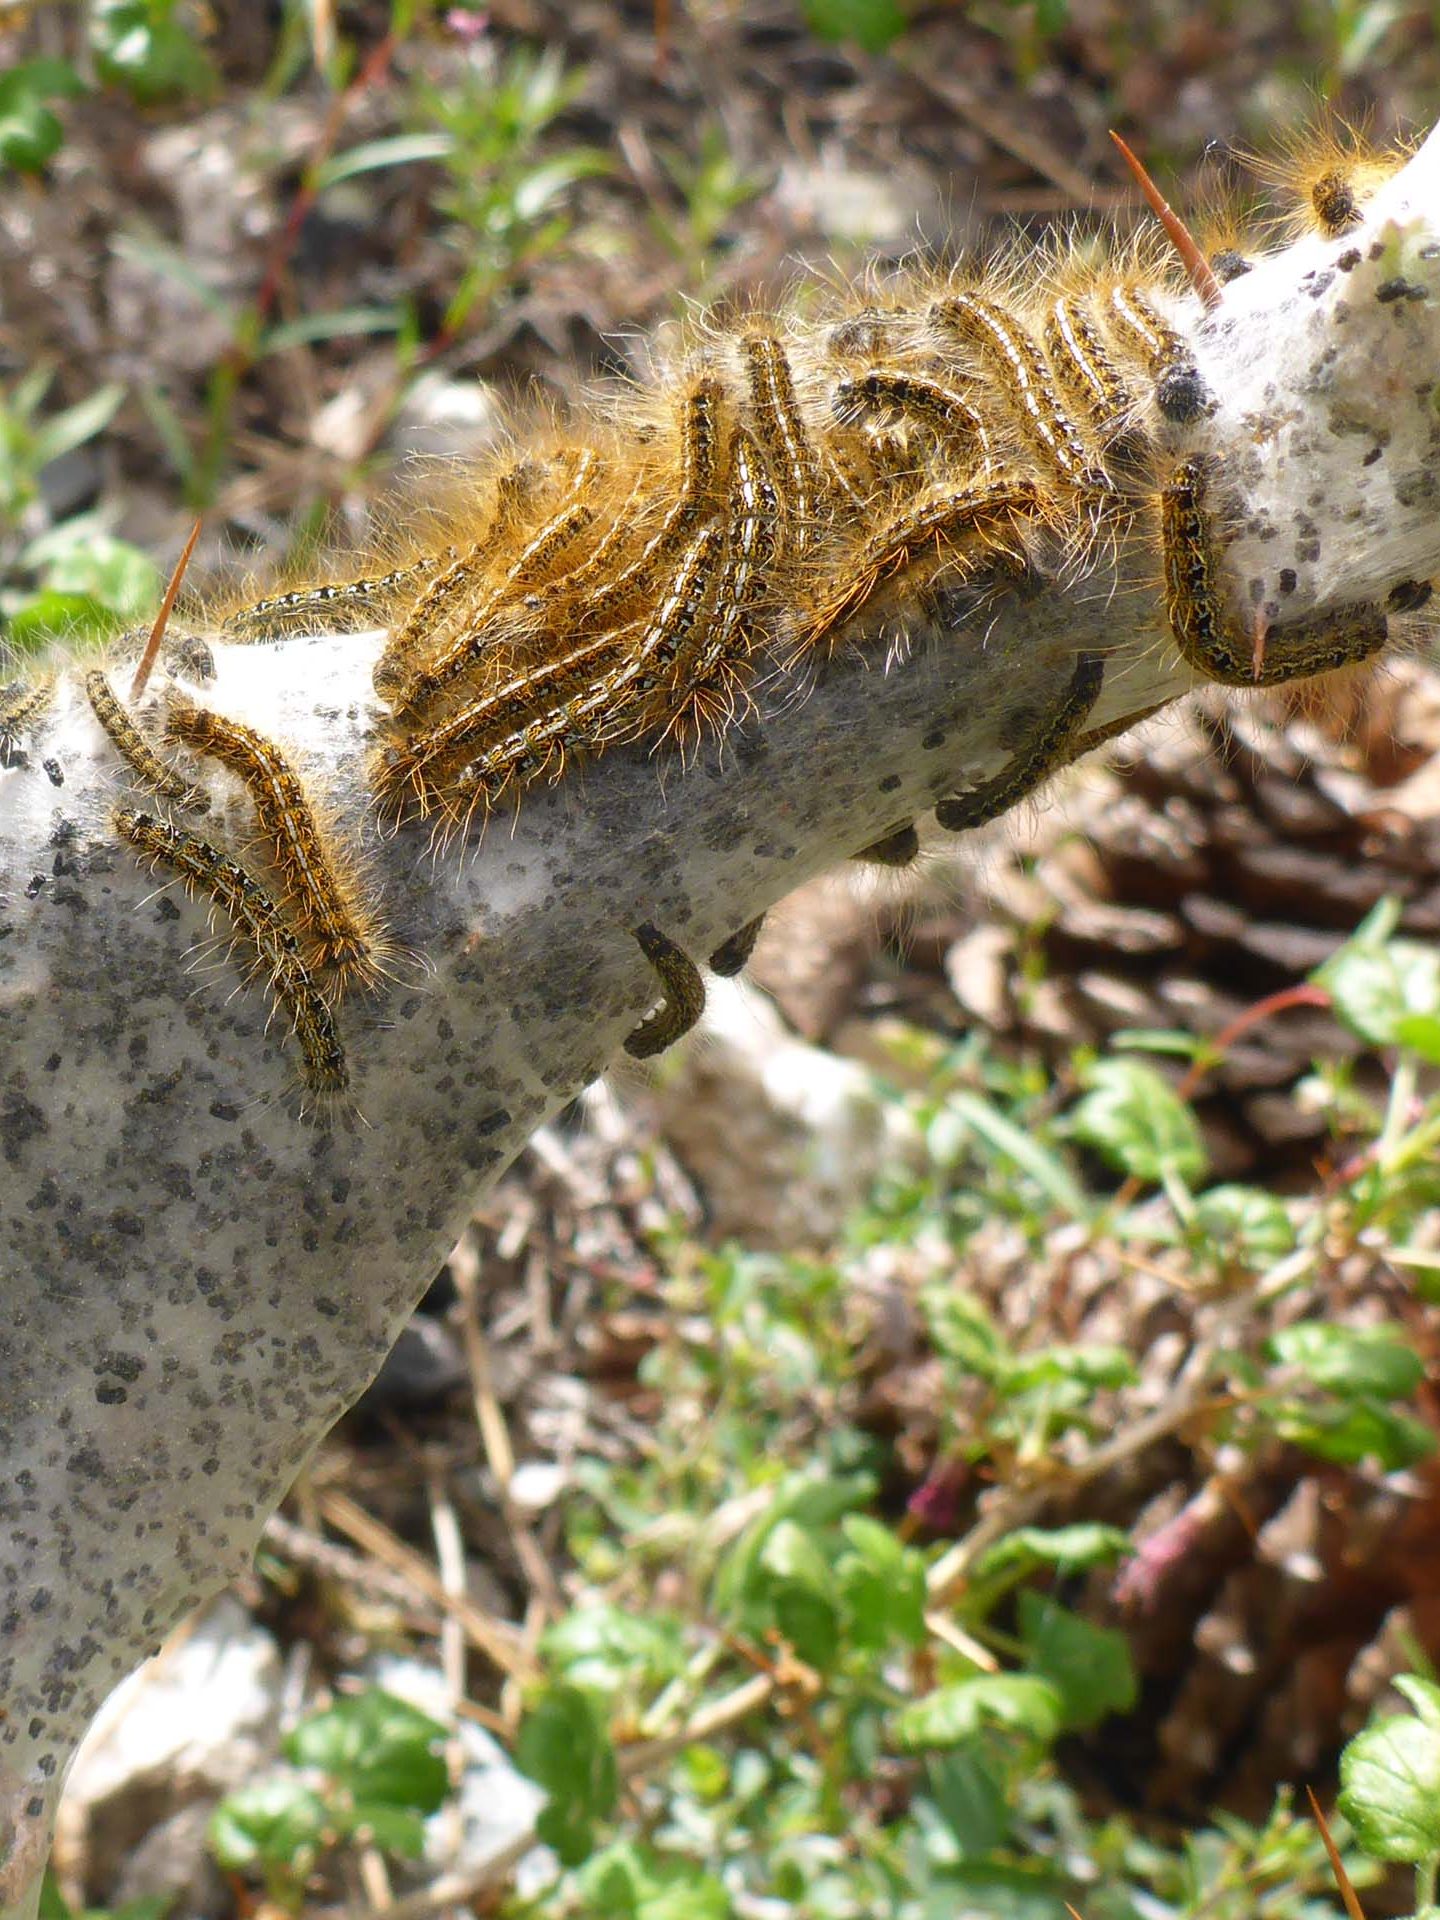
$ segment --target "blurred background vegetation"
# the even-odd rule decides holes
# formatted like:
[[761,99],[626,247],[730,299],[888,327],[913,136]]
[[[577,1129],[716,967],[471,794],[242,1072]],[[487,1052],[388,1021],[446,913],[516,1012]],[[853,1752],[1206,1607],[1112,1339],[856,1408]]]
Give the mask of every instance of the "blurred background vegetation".
[[[260,1704],[241,1735],[213,1671],[170,1649],[127,1702],[127,1764],[82,1761],[51,1912],[393,1914],[451,1909],[600,1920],[1281,1920],[1348,1909],[1304,1800],[1313,1787],[1369,1915],[1426,1910],[1440,1859],[1440,685],[1427,657],[1352,682],[1333,699],[1203,703],[1121,747],[1001,833],[929,848],[917,874],[812,887],[771,920],[749,987],[721,988],[698,1042],[653,1080],[593,1089],[490,1196],[373,1390],[322,1453],[268,1536],[255,1576],[187,1643],[250,1664]],[[1133,216],[1105,129],[1117,127],[1187,209],[1248,190],[1238,156],[1331,109],[1367,124],[1377,140],[1425,129],[1440,107],[1437,10],[1401,0],[1192,6],[1084,0],[923,7],[910,0],[0,0],[0,640],[21,651],[57,632],[86,643],[153,612],[161,581],[198,514],[201,574],[261,580],[308,569],[455,482],[454,458],[483,450],[518,391],[562,407],[594,377],[643,365],[646,337],[699,303],[778,298],[810,276],[957,252],[1004,222],[1037,236],[1056,222]],[[164,1742],[188,1686],[209,1726]]]

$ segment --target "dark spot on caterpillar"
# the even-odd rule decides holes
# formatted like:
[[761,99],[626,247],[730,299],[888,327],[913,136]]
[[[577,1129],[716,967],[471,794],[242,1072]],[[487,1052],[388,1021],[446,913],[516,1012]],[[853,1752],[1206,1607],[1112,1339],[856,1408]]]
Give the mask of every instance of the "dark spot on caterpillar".
[[1295,591],[1298,583],[1296,571],[1292,568],[1281,569],[1278,579],[1278,589],[1283,594],[1289,594]]
[[1361,262],[1362,257],[1358,249],[1349,248],[1338,257],[1336,264],[1340,272],[1351,273]]
[[713,972],[722,978],[730,978],[739,974],[748,962],[763,929],[765,916],[761,914],[743,926],[719,945],[710,955],[708,964]]
[[1161,374],[1156,384],[1157,405],[1163,417],[1174,424],[1190,424],[1214,409],[1214,403],[1197,367],[1182,364],[1169,369]]
[[1351,181],[1339,171],[1328,171],[1317,178],[1311,188],[1311,203],[1323,233],[1329,238],[1335,238],[1352,229],[1361,219],[1360,205]]
[[1223,249],[1212,256],[1210,264],[1217,278],[1225,285],[1252,271],[1252,263],[1235,249]]
[[904,867],[912,863],[919,853],[919,838],[915,825],[911,822],[897,827],[851,857],[857,861],[890,867]]

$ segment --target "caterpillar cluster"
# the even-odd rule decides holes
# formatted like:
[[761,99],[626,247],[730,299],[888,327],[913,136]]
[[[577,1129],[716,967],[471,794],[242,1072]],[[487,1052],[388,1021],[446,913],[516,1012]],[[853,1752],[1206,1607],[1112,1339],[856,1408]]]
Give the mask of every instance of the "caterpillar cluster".
[[[1156,250],[1139,246],[1097,268],[1080,244],[1064,254],[1001,258],[974,274],[916,274],[880,290],[777,317],[753,314],[697,334],[652,383],[598,399],[572,428],[532,432],[467,480],[464,503],[426,548],[374,573],[278,593],[227,614],[220,630],[235,638],[371,624],[388,630],[373,682],[387,713],[370,775],[374,806],[386,821],[430,820],[442,841],[573,765],[617,748],[680,749],[733,723],[759,684],[906,615],[935,617],[954,588],[981,597],[1083,573],[1104,551],[1143,542],[1177,651],[1201,675],[1231,685],[1262,685],[1363,657],[1386,639],[1384,612],[1359,605],[1274,630],[1240,628],[1216,580],[1224,540],[1214,462],[1195,449],[1213,402],[1179,323],[1188,285]],[[345,1068],[310,969],[373,986],[383,971],[384,929],[284,754],[250,728],[172,700],[166,738],[229,769],[247,786],[281,897],[274,902],[219,851],[147,815],[117,814],[117,832],[142,856],[175,872],[225,916],[289,1012],[311,1083],[333,1085]],[[966,831],[1008,809],[1100,734],[1086,729],[1105,680],[1104,654],[1086,653],[1001,775],[938,804],[939,825]],[[1340,134],[1299,143],[1270,172],[1297,197],[1304,225],[1335,239],[1359,222],[1367,196],[1404,161]],[[699,1017],[704,985],[694,962],[648,921],[631,930],[655,970],[665,998],[627,1043],[641,1055],[667,1045]],[[138,782],[182,808],[201,805],[200,793],[142,739],[102,680],[90,676],[94,711]],[[1251,262],[1226,229],[1196,285],[1215,296]],[[0,758],[34,720],[34,688],[0,693]],[[918,846],[913,822],[903,821],[855,857],[902,866]],[[711,957],[717,971],[742,967],[759,926],[751,922]],[[308,961],[279,942],[274,915],[305,944]]]
[[[1104,546],[1139,537],[1154,552],[1168,623],[1183,657],[1212,680],[1259,685],[1359,655],[1384,641],[1384,617],[1365,607],[1283,631],[1284,655],[1266,666],[1266,634],[1238,633],[1215,585],[1220,536],[1212,472],[1189,448],[1213,404],[1177,321],[1185,284],[1139,248],[1122,264],[1087,270],[1081,253],[1047,262],[1012,259],[949,281],[926,275],[804,319],[751,316],[701,335],[654,385],[599,404],[574,429],[494,464],[435,555],[384,575],[266,601],[240,617],[251,623],[321,616],[334,604],[383,610],[390,632],[374,681],[391,714],[373,772],[377,804],[391,816],[434,819],[443,838],[582,758],[625,744],[655,747],[729,725],[761,677],[832,649],[897,606],[922,612],[952,586],[991,592],[1084,569]],[[1295,150],[1286,163],[1318,231],[1331,238],[1358,220],[1364,199],[1403,157],[1369,155],[1346,136]],[[1066,738],[1051,725],[991,797],[1006,806],[1050,769],[1085,723],[1080,700],[1065,694]],[[1245,255],[1227,246],[1211,284],[1246,271]],[[985,806],[941,807],[968,822]],[[1104,665],[1079,677],[1098,695]]]

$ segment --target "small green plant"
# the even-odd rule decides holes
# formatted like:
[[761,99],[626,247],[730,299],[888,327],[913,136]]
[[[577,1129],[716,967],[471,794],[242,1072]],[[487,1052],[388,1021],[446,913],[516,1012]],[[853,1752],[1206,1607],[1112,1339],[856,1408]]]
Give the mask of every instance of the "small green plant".
[[147,1896],[107,1909],[74,1909],[69,1906],[52,1878],[47,1876],[42,1889],[37,1920],[165,1920],[175,1906],[172,1896]]
[[50,101],[74,97],[84,92],[84,84],[72,66],[64,60],[42,57],[19,63],[0,75],[0,174],[7,168],[22,173],[41,173],[62,146],[64,135],[62,122],[49,105]]
[[418,87],[416,101],[419,118],[449,179],[436,201],[452,225],[451,238],[468,262],[443,316],[444,337],[458,333],[475,310],[489,306],[523,269],[562,243],[571,226],[561,202],[577,181],[608,171],[610,159],[598,149],[577,145],[540,153],[541,136],[578,96],[585,82],[584,71],[567,71],[557,51],[533,52],[522,48],[506,55],[492,77],[476,66],[453,88]]
[[271,1900],[287,1911],[300,1912],[308,1879],[330,1854],[351,1842],[363,1842],[399,1858],[416,1859],[423,1848],[423,1820],[441,1806],[449,1789],[446,1765],[437,1748],[446,1731],[423,1713],[380,1689],[343,1698],[306,1719],[284,1740],[283,1753],[290,1765],[227,1796],[218,1806],[211,1823],[211,1846],[219,1863],[228,1870],[260,1877]]
[[905,30],[908,24],[907,13],[897,0],[803,0],[803,11],[808,28],[820,39],[837,42],[850,41],[871,53],[884,52]]
[[42,418],[42,409],[55,379],[54,366],[38,365],[6,391],[0,391],[0,533],[18,525],[25,510],[40,497],[40,476],[48,465],[101,433],[113,418],[125,396],[123,387],[108,383],[74,406]]
[[41,481],[45,468],[105,430],[124,399],[124,388],[108,384],[69,408],[45,415],[43,408],[55,371],[42,365],[0,394],[0,558],[5,574],[26,583],[0,588],[0,618],[7,641],[25,647],[61,633],[72,639],[102,638],[152,610],[159,590],[159,573],[147,555],[114,535],[98,512],[79,515],[25,539],[22,533],[25,517],[41,498]]
[[696,157],[675,149],[661,154],[664,168],[684,200],[683,216],[675,218],[658,208],[652,209],[652,223],[667,246],[684,265],[687,283],[697,298],[703,298],[710,276],[710,254],[734,213],[754,198],[764,185],[763,177],[745,173],[738,163],[722,125],[711,122],[703,128]]
[[1440,1873],[1440,1688],[1432,1679],[1402,1674],[1391,1683],[1415,1711],[1378,1719],[1348,1743],[1342,1755],[1339,1807],[1363,1852],[1375,1860],[1414,1868],[1414,1920],[1436,1920],[1437,1877]]
[[209,95],[219,82],[214,67],[186,23],[184,0],[89,0],[88,35],[97,74],[105,84],[125,90],[142,107],[180,98]]

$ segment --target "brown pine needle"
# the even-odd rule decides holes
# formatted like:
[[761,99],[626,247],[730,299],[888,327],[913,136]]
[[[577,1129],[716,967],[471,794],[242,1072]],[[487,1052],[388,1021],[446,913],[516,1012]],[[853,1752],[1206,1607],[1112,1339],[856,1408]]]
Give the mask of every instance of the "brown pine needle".
[[1221,285],[1187,227],[1165,199],[1142,163],[1122,137],[1111,128],[1110,135],[1175,249],[1195,290],[1208,312],[1219,305],[1223,297]]
[[162,642],[175,601],[201,531],[202,521],[198,517],[175,566],[130,687],[129,700],[132,705],[139,699],[147,683]]
[[1313,1789],[1307,1786],[1306,1790],[1312,1814],[1320,1834],[1347,1913],[1351,1920],[1366,1920],[1365,1914],[1333,1840],[1327,1821]]

